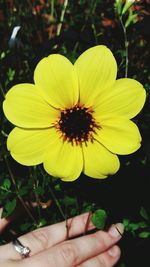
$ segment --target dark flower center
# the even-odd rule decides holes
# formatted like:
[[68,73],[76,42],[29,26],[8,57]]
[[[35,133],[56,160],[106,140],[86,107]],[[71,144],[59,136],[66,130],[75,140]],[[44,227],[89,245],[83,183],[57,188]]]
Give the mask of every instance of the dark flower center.
[[95,121],[92,114],[92,110],[89,109],[84,107],[76,106],[75,107],[61,111],[61,115],[57,125],[57,127],[61,132],[63,136],[64,140],[68,140],[72,143],[81,144],[79,143],[85,142],[89,140],[92,140],[92,132],[95,132],[95,128],[99,128]]

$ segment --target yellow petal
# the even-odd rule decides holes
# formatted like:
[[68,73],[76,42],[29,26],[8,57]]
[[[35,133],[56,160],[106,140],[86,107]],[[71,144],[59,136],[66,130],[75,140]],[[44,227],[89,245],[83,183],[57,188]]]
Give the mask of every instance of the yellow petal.
[[83,172],[88,176],[95,178],[105,178],[109,175],[111,175],[117,172],[119,168],[120,165],[119,160],[117,156],[113,154],[109,151],[102,145],[99,142],[95,141],[93,143],[89,142],[87,146],[83,144],[84,165],[84,167]]
[[34,75],[35,84],[39,86],[41,94],[42,94],[45,100],[53,106],[57,108],[63,108],[61,109],[73,107],[77,102],[79,97],[78,84],[78,80],[75,68],[74,67],[68,59],[63,56],[53,54],[55,55],[50,55],[50,56],[41,60],[36,67]]
[[125,154],[129,154],[134,152],[139,149],[141,140],[141,137],[138,128],[133,122],[128,119],[122,117],[106,118],[102,117],[104,118],[99,119],[100,125],[101,125],[101,129],[99,130],[95,136],[96,140],[97,140],[101,143],[109,150],[114,153],[122,155]]
[[131,79],[127,78],[123,78],[116,81],[113,87],[108,88],[107,90],[100,95],[97,99],[94,104],[95,116],[106,115],[110,114],[111,116],[115,115],[120,116],[125,116],[128,118],[132,118],[139,113],[143,106],[145,101],[146,96],[146,92],[143,87],[138,81]]
[[58,138],[58,135],[55,129],[51,128],[50,129],[34,130],[21,129],[16,127],[11,132],[8,137],[7,144],[8,149],[10,152],[13,158],[18,162],[24,165],[30,166],[42,163],[45,159],[45,157],[50,146],[54,141],[54,140]]
[[11,122],[17,126],[25,128],[41,128],[50,127],[55,120],[58,116],[59,111],[53,108],[44,100],[43,100],[41,96],[39,95],[38,90],[35,85],[29,84],[19,84],[11,88],[6,95],[6,99],[3,104],[3,108],[5,115],[8,119]]
[[61,178],[64,181],[73,181],[79,177],[82,171],[83,167],[83,160],[82,151],[80,146],[72,145],[72,144],[65,141],[64,143],[61,139],[59,141],[55,142],[51,148],[48,152],[46,160],[44,163],[44,167],[47,172],[52,176]]
[[75,67],[77,71],[79,77],[80,95],[80,100],[81,104],[85,104],[87,107],[92,106],[94,101],[99,94],[108,87],[112,85],[115,81],[117,73],[117,65],[114,57],[110,50],[106,47],[101,45],[93,47],[87,50],[79,57],[75,63]]

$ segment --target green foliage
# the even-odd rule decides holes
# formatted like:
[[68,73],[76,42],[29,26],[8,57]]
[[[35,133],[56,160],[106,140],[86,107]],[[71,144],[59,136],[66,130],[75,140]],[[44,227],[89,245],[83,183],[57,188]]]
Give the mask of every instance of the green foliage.
[[135,23],[137,20],[138,14],[137,13],[133,14],[134,13],[130,12],[127,19],[125,23],[125,26],[126,28],[129,27],[131,23]]
[[3,209],[2,218],[10,216],[15,209],[16,207],[16,203],[17,205],[16,199],[14,199],[7,201],[7,202],[3,207]]
[[107,215],[106,211],[102,209],[99,209],[95,211],[92,215],[92,219],[91,219],[94,225],[99,229],[104,229],[105,227],[107,216]]
[[66,196],[65,196],[63,200],[63,203],[67,206],[74,206],[76,203],[76,199],[74,197]]
[[144,207],[141,207],[140,211],[140,215],[147,221],[149,221],[150,219],[146,210]]
[[15,73],[15,70],[14,70],[10,68],[9,68],[7,72],[7,77],[9,82],[13,81]]
[[118,266],[121,267],[128,267],[123,263],[122,263]]
[[150,223],[149,217],[147,212],[144,207],[141,207],[139,212],[141,216],[144,220],[136,222],[131,222],[131,220],[127,218],[124,218],[123,221],[124,226],[126,231],[127,231],[131,232],[134,236],[138,235],[139,238],[148,238],[150,235],[149,227]]
[[150,232],[144,231],[140,233],[139,232],[139,237],[142,238],[148,238],[150,236]]
[[124,6],[123,5],[122,15],[124,15],[134,3],[134,1],[132,1],[126,0]]
[[2,188],[5,190],[9,190],[11,186],[11,181],[7,178],[5,179],[4,180],[2,184],[2,185],[1,189]]
[[122,0],[116,0],[115,3],[115,7],[117,12],[119,16],[122,14],[122,3],[123,5]]

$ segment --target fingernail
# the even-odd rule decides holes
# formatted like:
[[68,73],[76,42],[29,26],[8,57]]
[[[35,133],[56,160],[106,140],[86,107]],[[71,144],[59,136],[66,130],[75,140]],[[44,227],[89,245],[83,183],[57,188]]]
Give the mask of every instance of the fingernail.
[[114,257],[118,256],[119,252],[119,250],[117,246],[113,246],[112,248],[108,250],[108,254],[113,257]]
[[124,231],[124,225],[122,223],[119,223],[112,225],[109,230],[108,233],[114,238],[118,238],[116,237],[122,236],[122,235]]

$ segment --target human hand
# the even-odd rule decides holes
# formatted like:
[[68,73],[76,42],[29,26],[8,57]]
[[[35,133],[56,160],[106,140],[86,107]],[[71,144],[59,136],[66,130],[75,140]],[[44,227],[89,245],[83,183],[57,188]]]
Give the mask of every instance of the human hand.
[[[118,260],[120,256],[120,249],[116,244],[120,239],[123,232],[123,224],[118,224],[111,226],[108,232],[102,231],[101,230],[91,234],[80,236],[84,233],[89,214],[87,213],[75,217],[68,220],[67,224],[69,227],[69,240],[66,240],[66,222],[62,222],[36,230],[19,237],[20,242],[25,246],[29,247],[31,251],[29,257],[25,258],[21,258],[21,256],[15,249],[12,243],[7,244],[0,247],[0,262],[3,267],[31,267],[60,267],[111,267],[115,265]],[[90,221],[86,230],[91,230],[95,228]]]

